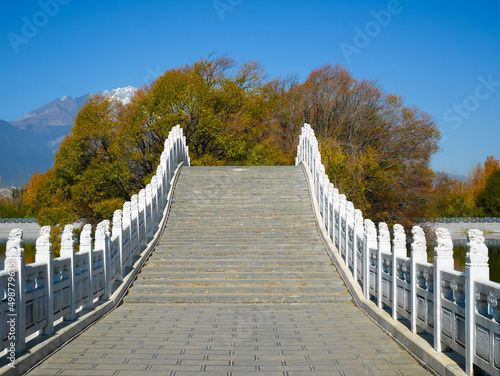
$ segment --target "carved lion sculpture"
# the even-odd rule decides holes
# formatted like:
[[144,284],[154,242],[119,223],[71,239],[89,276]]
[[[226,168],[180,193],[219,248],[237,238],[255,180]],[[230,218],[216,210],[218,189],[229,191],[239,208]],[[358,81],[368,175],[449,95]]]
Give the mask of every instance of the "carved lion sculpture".
[[68,248],[69,248],[73,247],[74,241],[73,236],[73,232],[74,228],[73,225],[66,225],[61,236],[61,247]]
[[6,257],[20,257],[23,251],[22,246],[23,238],[22,240],[23,235],[23,231],[19,228],[15,228],[10,231],[8,240],[6,246]]
[[448,251],[452,251],[453,249],[453,243],[450,232],[445,228],[439,228],[434,232],[436,233],[437,247],[439,250]]
[[91,232],[92,230],[92,225],[88,224],[86,224],[83,228],[83,229],[80,235],[80,245],[82,245],[87,246],[92,244]]
[[37,254],[40,253],[50,253],[51,249],[51,243],[50,245],[51,235],[51,227],[49,226],[45,226],[41,227],[39,236],[36,240],[36,248]]
[[419,226],[413,226],[412,231],[413,239],[413,243],[416,245],[422,245],[426,246],[426,239],[424,230]]
[[379,225],[379,240],[382,242],[390,242],[390,233],[387,224],[384,222],[380,222]]
[[406,235],[403,226],[399,224],[395,224],[393,227],[394,241],[395,244],[401,245],[402,243],[403,247],[406,243]]
[[374,223],[369,219],[365,219],[364,221],[365,231],[366,236],[368,240],[372,240],[376,241],[377,239],[377,231]]
[[485,239],[482,231],[476,229],[472,229],[468,231],[468,244],[469,252],[467,252],[466,257],[469,262],[482,263],[486,263],[488,260],[488,249],[485,243]]
[[414,243],[419,244],[425,244],[426,242],[425,233],[423,229],[419,226],[413,226],[412,231],[412,232]]

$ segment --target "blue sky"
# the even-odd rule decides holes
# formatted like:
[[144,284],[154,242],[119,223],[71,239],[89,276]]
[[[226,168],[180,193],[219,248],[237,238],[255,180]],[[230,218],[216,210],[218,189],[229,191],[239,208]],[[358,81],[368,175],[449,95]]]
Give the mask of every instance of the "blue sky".
[[474,164],[484,161],[489,154],[500,159],[500,2],[496,0],[469,1],[425,0],[355,1],[187,0],[183,1],[149,0],[140,1],[50,0],[33,1],[3,0],[0,5],[0,120],[12,120],[57,98],[69,95],[74,97],[130,85],[140,86],[169,69],[194,62],[213,52],[235,58],[239,62],[258,60],[272,78],[296,73],[302,81],[313,69],[329,63],[343,65],[358,79],[377,80],[387,91],[404,97],[406,105],[419,107],[433,116],[443,135],[441,150],[433,159],[432,167],[437,170],[466,175]]

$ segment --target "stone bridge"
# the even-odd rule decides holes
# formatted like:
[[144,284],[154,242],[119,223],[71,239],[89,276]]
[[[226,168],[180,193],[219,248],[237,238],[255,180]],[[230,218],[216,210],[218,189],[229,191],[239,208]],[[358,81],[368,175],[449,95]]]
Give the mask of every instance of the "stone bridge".
[[53,259],[45,228],[37,242],[36,264],[23,265],[21,236],[13,230],[7,247],[6,270],[0,273],[2,344],[2,374],[59,375],[189,375],[193,374],[236,375],[259,373],[266,375],[378,375],[471,374],[480,370],[497,375],[500,369],[500,285],[488,280],[487,250],[478,231],[471,231],[466,273],[453,271],[452,242],[446,229],[437,230],[438,241],[433,262],[428,264],[425,241],[420,228],[414,227],[410,258],[406,250],[406,236],[401,226],[394,226],[392,240],[388,227],[381,223],[378,230],[332,186],[325,175],[312,129],[307,124],[302,131],[296,166],[276,167],[191,167],[180,127],[174,128],[166,142],[161,164],[151,184],[114,215],[112,226],[108,220],[98,225],[93,243],[88,225],[82,232],[79,252],[75,253],[73,229],[68,225],[63,233],[61,257]]

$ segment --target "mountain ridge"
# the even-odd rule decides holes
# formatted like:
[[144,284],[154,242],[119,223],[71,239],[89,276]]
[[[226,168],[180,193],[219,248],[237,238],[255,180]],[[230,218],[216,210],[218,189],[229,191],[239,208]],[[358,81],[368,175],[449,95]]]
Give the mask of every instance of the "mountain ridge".
[[[35,171],[42,173],[48,170],[53,165],[54,156],[58,149],[60,144],[71,130],[74,124],[74,120],[79,110],[87,101],[91,94],[85,94],[78,97],[65,96],[56,99],[34,110],[30,111],[13,121],[7,121],[0,119],[0,136],[3,142],[3,146],[0,150],[0,186],[10,185],[19,187],[24,186]],[[137,89],[131,86],[102,92],[126,105],[130,102]]]

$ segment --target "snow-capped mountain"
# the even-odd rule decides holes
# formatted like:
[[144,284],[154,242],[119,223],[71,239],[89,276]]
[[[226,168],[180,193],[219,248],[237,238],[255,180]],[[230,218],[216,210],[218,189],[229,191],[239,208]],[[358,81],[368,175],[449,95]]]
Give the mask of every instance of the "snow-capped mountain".
[[111,91],[104,91],[103,93],[104,95],[108,95],[120,101],[125,105],[129,104],[133,96],[137,90],[137,88],[130,86],[126,86],[128,87],[118,88]]
[[[53,164],[54,156],[58,149],[60,144],[73,127],[75,118],[78,112],[88,99],[91,94],[86,94],[75,99],[69,96],[63,96],[35,110],[30,111],[16,120],[7,122],[0,119],[0,137],[3,145],[0,149],[0,185],[10,185],[23,186],[29,179],[35,171],[42,173],[49,169]],[[137,88],[129,87],[119,88],[109,91],[104,91],[103,94],[112,96],[125,105],[129,103]]]

